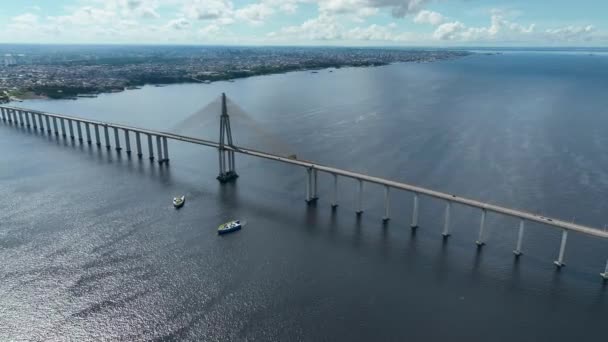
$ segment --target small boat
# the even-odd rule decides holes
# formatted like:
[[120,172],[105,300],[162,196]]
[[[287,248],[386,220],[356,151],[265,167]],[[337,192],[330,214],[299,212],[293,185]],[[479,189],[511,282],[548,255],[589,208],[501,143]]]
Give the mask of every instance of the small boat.
[[218,234],[222,235],[223,234],[230,233],[241,229],[242,228],[242,224],[239,219],[234,221],[228,222],[223,224],[218,227]]
[[174,197],[173,202],[174,207],[176,208],[180,208],[184,205],[185,201],[185,196],[180,196],[182,197]]

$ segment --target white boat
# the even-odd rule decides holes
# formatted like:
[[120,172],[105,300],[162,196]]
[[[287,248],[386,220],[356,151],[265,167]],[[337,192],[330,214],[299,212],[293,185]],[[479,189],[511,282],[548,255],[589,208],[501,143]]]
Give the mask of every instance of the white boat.
[[233,232],[241,229],[242,228],[242,224],[239,219],[234,221],[231,221],[223,224],[218,227],[218,234],[224,234]]
[[185,201],[185,196],[180,196],[182,197],[174,197],[173,202],[174,207],[176,208],[180,208],[184,205]]

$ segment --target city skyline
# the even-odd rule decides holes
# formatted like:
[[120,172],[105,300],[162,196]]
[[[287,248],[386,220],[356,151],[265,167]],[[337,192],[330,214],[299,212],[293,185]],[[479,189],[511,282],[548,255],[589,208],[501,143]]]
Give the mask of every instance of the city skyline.
[[579,46],[608,47],[608,26],[602,18],[602,13],[608,12],[608,3],[598,0],[586,0],[575,3],[566,0],[528,2],[517,0],[506,3],[494,0],[223,0],[63,0],[52,2],[30,0],[5,4],[0,11],[0,43],[13,43],[172,44],[263,45],[430,46]]

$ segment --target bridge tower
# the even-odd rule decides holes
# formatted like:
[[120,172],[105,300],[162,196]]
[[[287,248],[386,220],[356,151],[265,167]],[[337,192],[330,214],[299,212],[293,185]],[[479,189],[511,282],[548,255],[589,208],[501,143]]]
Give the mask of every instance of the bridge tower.
[[217,178],[221,183],[229,182],[234,180],[239,177],[235,170],[235,151],[225,148],[225,146],[234,147],[231,132],[230,119],[227,110],[226,97],[225,93],[222,93],[222,112],[220,118],[220,126],[219,149],[218,147],[219,155],[219,174]]

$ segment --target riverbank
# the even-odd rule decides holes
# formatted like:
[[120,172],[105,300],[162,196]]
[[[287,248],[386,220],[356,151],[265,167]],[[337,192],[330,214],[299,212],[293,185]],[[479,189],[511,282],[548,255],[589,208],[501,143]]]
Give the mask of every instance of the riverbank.
[[163,47],[156,47],[151,50],[141,50],[140,46],[121,49],[111,48],[104,50],[89,51],[81,56],[77,54],[66,61],[67,56],[45,56],[45,58],[31,56],[31,60],[23,60],[23,64],[13,65],[0,70],[0,89],[8,89],[20,93],[28,93],[53,99],[75,99],[83,95],[118,92],[128,89],[148,85],[161,85],[198,82],[207,83],[297,71],[316,70],[349,67],[372,67],[401,62],[431,62],[462,57],[471,54],[467,51],[376,49],[350,48],[246,48],[210,47],[206,48],[182,47],[170,49]]

